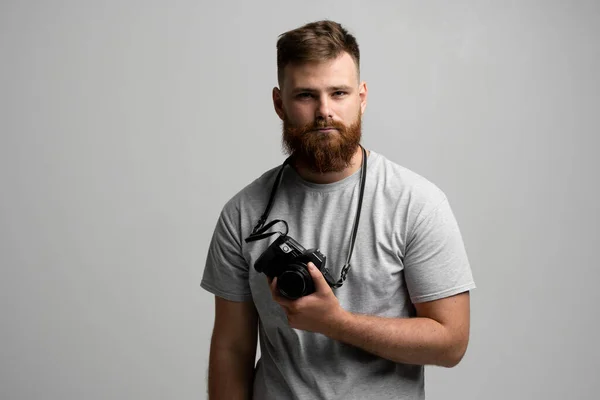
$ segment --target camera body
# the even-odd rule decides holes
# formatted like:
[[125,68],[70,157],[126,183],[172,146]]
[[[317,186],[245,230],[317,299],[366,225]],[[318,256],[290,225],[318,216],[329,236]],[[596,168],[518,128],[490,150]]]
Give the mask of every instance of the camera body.
[[255,264],[255,270],[266,275],[272,279],[277,277],[277,287],[282,296],[291,299],[297,299],[315,292],[313,280],[308,270],[308,263],[311,262],[320,270],[328,284],[332,286],[334,282],[325,266],[326,264],[326,257],[319,250],[315,248],[307,250],[294,239],[286,235],[281,235],[268,247],[258,259]]

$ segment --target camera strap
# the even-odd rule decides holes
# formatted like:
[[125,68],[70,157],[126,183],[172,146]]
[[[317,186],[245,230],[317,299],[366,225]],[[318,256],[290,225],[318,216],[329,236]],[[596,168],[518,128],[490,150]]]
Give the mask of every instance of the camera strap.
[[361,170],[360,189],[358,202],[356,214],[352,233],[351,238],[349,251],[346,262],[342,269],[340,279],[331,288],[337,288],[341,287],[346,279],[349,270],[351,265],[350,262],[357,234],[361,211],[365,185],[367,168],[367,157],[366,150],[361,145],[362,151],[362,163]]
[[[283,163],[279,170],[278,174],[276,178],[272,187],[268,204],[263,214],[260,218],[257,224],[254,228],[250,236],[246,241],[251,238],[256,234],[260,234],[273,225],[273,222],[269,224],[264,229],[263,226],[267,219],[273,205],[274,200],[276,192],[283,174],[283,171],[286,165],[290,163],[292,156],[289,156]],[[258,238],[249,241],[259,240]],[[262,238],[266,237],[270,235],[260,237]],[[281,220],[274,220],[278,222]],[[287,228],[287,222],[286,224],[286,230]],[[287,235],[287,229],[286,232]]]
[[[247,243],[263,239],[272,235],[279,233],[284,236],[288,233],[289,229],[286,221],[277,219],[272,221],[265,226],[253,232],[249,237],[245,239],[246,243]],[[277,231],[274,232],[264,233],[268,230],[275,224],[280,222],[284,223],[286,227],[285,233]]]

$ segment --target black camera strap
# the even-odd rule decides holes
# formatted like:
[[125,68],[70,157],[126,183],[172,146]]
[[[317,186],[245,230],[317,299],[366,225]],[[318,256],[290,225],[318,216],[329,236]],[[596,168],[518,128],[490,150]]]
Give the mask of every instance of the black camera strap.
[[[266,238],[277,233],[287,235],[288,229],[287,223],[283,220],[274,220],[264,226],[273,205],[276,193],[282,178],[284,167],[290,163],[291,155],[284,162],[280,168],[272,188],[268,204],[263,214],[249,237],[245,239],[246,243]],[[362,159],[360,183],[358,203],[350,242],[350,246],[345,265],[343,266],[340,279],[334,284],[328,279],[332,288],[337,288],[341,287],[346,279],[350,266],[350,262],[357,234],[362,206],[367,169],[367,156],[366,151],[362,145],[358,145],[362,148]],[[264,233],[275,224],[283,221],[286,227],[286,234],[277,231]],[[328,272],[326,267],[324,274]]]
[[[273,223],[269,223],[268,227],[262,228],[267,219],[273,205],[276,192],[282,177],[285,166],[289,164],[291,160],[292,156],[288,156],[280,168],[277,176],[272,187],[268,204],[263,214],[260,218],[257,224],[253,229],[252,233],[246,241],[247,242],[261,239],[259,238],[250,239],[255,235],[259,234],[265,231],[269,227],[273,225]],[[265,235],[260,238],[266,237]],[[280,221],[279,219],[274,221]],[[287,229],[287,222],[286,227]]]
[[[247,243],[263,239],[272,235],[279,233],[285,236],[289,230],[287,222],[283,220],[276,219],[272,221],[265,226],[259,229],[254,231],[249,237],[245,239],[246,243]],[[284,223],[286,227],[285,233],[280,232],[276,231],[274,232],[264,233],[274,225],[280,222]]]
[[364,190],[366,180],[367,164],[367,157],[366,150],[361,145],[362,151],[362,163],[361,170],[360,189],[358,202],[356,214],[352,233],[351,238],[349,251],[346,262],[342,269],[340,279],[331,287],[336,288],[341,287],[346,279],[349,270],[351,265],[350,260],[352,255],[355,242],[361,213]]

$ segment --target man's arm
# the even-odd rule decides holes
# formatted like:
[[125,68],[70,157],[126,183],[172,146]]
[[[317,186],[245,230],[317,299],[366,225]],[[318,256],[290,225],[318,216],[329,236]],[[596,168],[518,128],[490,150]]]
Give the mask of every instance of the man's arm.
[[329,329],[323,333],[336,340],[355,346],[379,356],[396,362],[423,365],[436,365],[446,367],[452,367],[457,365],[465,354],[469,338],[469,324],[470,307],[469,292],[450,297],[415,305],[417,312],[417,317],[411,318],[391,318],[354,314],[343,310],[337,323],[329,324]]
[[340,304],[318,269],[309,263],[309,271],[315,283],[315,293],[293,301],[281,297],[276,290],[276,279],[270,282],[273,297],[285,310],[291,327],[299,329],[321,333],[334,339],[354,346],[395,362],[422,365],[435,365],[449,367],[457,365],[465,353],[469,338],[470,316],[470,297],[468,292],[438,300],[416,304],[417,318],[389,318],[356,314],[351,313],[341,308]]
[[231,400],[252,399],[254,370],[257,341],[257,330],[258,316],[253,302],[234,302],[215,296],[215,319],[211,342],[210,351],[208,384],[209,400]]

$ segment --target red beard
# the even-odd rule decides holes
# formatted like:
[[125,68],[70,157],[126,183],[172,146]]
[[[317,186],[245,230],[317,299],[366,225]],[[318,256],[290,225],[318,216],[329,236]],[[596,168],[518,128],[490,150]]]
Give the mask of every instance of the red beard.
[[[293,126],[285,115],[283,123],[283,144],[287,154],[293,154],[294,158],[314,171],[319,173],[334,172],[339,172],[350,166],[350,162],[355,153],[361,138],[361,115],[359,114],[357,121],[349,126],[344,125],[343,123],[330,120],[319,119],[314,122],[301,127]],[[333,127],[337,131],[319,132],[317,128]]]

